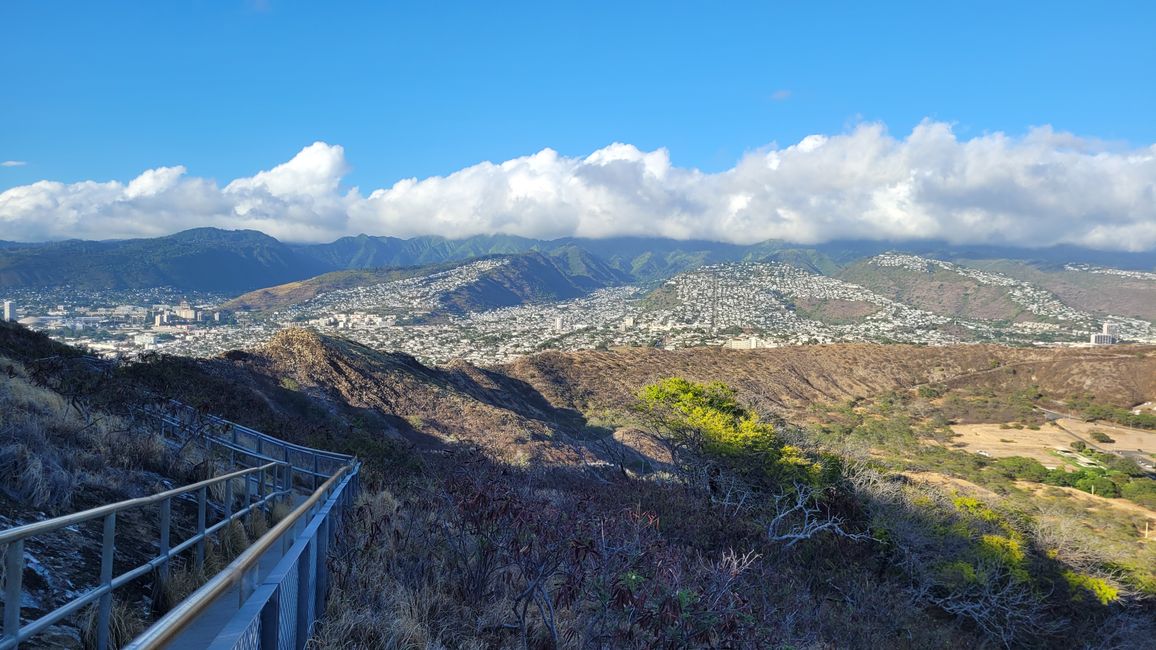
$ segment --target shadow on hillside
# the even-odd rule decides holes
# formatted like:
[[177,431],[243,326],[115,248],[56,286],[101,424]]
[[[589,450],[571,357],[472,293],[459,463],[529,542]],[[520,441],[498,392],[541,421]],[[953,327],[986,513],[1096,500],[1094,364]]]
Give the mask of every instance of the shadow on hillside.
[[[593,455],[595,459],[619,468],[644,474],[666,467],[668,463],[656,442],[631,445],[616,437],[616,431],[610,427],[594,425],[577,409],[554,406],[540,391],[527,382],[492,370],[463,364],[445,372],[448,379],[459,389],[476,399],[493,407],[512,411],[545,424],[558,434],[565,443]],[[634,431],[624,439],[637,442],[644,438]]]

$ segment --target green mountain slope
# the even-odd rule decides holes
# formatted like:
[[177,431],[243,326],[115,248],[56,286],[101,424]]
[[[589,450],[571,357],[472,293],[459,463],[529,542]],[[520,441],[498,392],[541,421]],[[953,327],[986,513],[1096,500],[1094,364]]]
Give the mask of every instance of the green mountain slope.
[[322,265],[299,255],[278,240],[256,231],[230,231],[202,228],[154,239],[97,242],[73,240],[20,248],[0,249],[0,287],[44,287],[68,285],[78,289],[124,289],[169,286],[181,289],[226,292],[241,291],[317,274],[327,269]]
[[[809,246],[780,241],[767,241],[749,245],[642,237],[535,239],[506,235],[482,235],[458,239],[430,236],[405,239],[359,235],[321,244],[287,244],[258,232],[199,228],[160,238],[117,241],[66,241],[42,243],[0,242],[0,288],[32,289],[67,285],[81,289],[130,289],[170,286],[182,289],[234,293],[309,279],[328,272],[423,266],[464,261],[494,255],[514,255],[538,252],[578,265],[571,274],[576,278],[590,277],[589,287],[607,285],[606,274],[640,284],[652,284],[703,265],[741,261],[780,261],[820,274],[853,278],[864,270],[856,264],[874,255],[893,250],[978,266],[1011,261],[1038,270],[1070,264],[1087,264],[1150,272],[1156,269],[1156,253],[1112,253],[1069,247],[1030,250],[984,246],[954,246],[939,242],[885,242],[841,241]],[[1104,281],[1071,285],[1070,278],[1049,275],[1058,294],[1067,290],[1074,300],[1095,300]],[[1011,315],[1009,308],[986,290],[968,296],[969,302],[980,303],[979,311]],[[958,312],[960,305],[945,305],[943,309]],[[1121,311],[1105,305],[1094,310]],[[591,266],[589,273],[577,268]]]

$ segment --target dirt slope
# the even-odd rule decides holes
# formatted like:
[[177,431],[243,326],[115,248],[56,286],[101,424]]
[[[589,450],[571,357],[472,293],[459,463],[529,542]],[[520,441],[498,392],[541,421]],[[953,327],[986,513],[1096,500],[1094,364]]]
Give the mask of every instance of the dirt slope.
[[743,397],[763,407],[798,410],[816,401],[840,401],[933,382],[957,386],[989,386],[997,390],[1012,390],[1036,384],[1050,396],[1091,393],[1100,401],[1125,405],[1142,402],[1156,394],[1156,358],[1151,348],[1061,349],[1027,349],[982,345],[941,347],[865,344],[836,344],[746,351],[703,348],[674,351],[631,349],[609,351],[549,352],[518,360],[499,370],[534,386],[556,406],[584,410],[625,408],[642,386],[664,377],[679,376],[698,381],[723,381],[737,388]]

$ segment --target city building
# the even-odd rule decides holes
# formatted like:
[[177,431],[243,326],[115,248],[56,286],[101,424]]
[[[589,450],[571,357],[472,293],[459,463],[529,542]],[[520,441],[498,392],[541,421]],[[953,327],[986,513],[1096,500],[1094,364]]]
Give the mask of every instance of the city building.
[[198,317],[198,311],[187,303],[183,301],[175,312],[177,317],[188,321],[195,321]]
[[17,320],[15,306],[13,302],[7,299],[3,304],[3,320],[9,322]]
[[730,339],[723,343],[722,347],[728,349],[746,350],[778,347],[774,343],[754,336],[748,336]]
[[1101,333],[1093,333],[1090,338],[1090,343],[1094,345],[1111,345],[1119,342],[1119,325],[1111,322],[1104,322]]

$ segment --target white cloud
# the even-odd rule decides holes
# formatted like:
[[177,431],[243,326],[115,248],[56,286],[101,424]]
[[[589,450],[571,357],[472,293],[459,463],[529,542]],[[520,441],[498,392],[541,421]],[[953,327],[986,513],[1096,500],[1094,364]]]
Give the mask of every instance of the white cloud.
[[709,173],[673,165],[666,150],[645,151],[617,142],[584,157],[565,157],[550,149],[497,164],[484,162],[443,177],[403,180],[367,195],[340,187],[348,168],[342,147],[315,142],[284,164],[219,188],[213,181],[187,176],[184,167],[150,169],[129,182],[63,184],[44,181],[0,193],[0,239],[103,238],[158,235],[197,225],[258,229],[288,241],[322,241],[360,232],[401,236],[435,234],[456,237],[499,232],[533,237],[651,235],[748,243],[773,238],[808,243],[840,239],[943,239],[958,243],[991,243],[1033,246],[1068,243],[1108,249],[1149,250],[1156,248],[1156,147],[1124,149],[1043,127],[1016,138],[998,132],[960,141],[946,123],[925,121],[904,138],[891,137],[881,124],[862,124],[843,134],[812,135],[791,146],[751,151],[725,172]]
[[21,167],[27,165],[27,161],[10,160],[0,162],[0,167],[4,167],[8,168],[13,167]]

